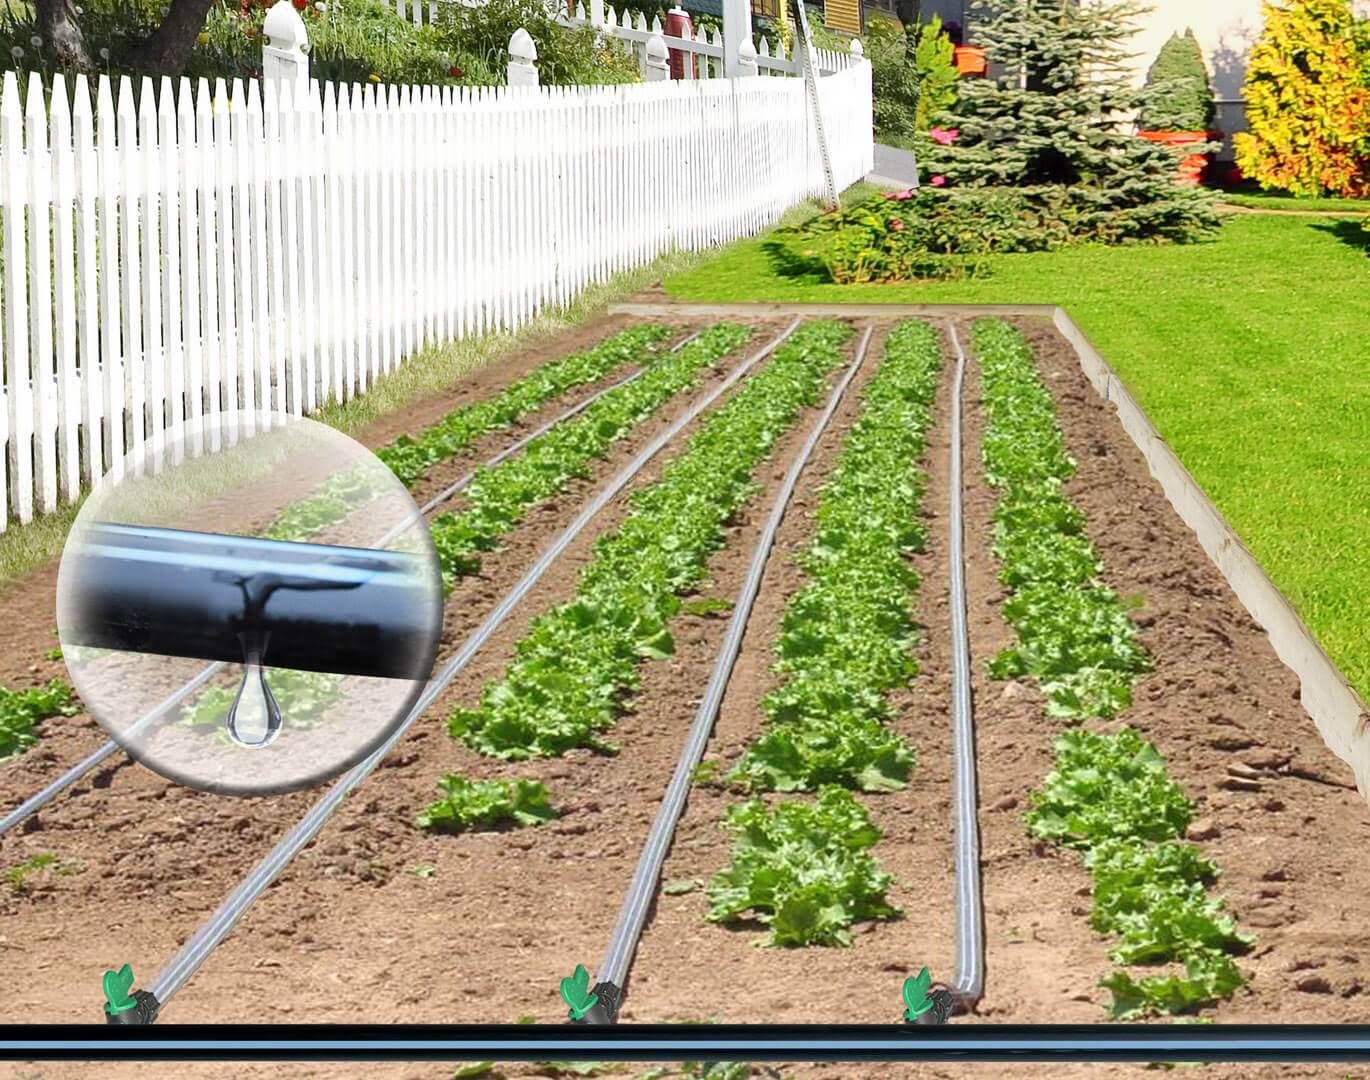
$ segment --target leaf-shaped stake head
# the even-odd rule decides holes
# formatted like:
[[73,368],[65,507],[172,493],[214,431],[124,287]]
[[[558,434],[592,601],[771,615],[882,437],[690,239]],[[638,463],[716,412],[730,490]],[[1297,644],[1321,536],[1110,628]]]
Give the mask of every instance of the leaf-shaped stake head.
[[598,1001],[598,996],[589,992],[589,974],[584,965],[577,965],[572,976],[561,980],[560,989],[564,1002],[568,1005],[570,1019],[579,1021]]
[[931,977],[929,971],[925,966],[917,976],[912,976],[904,981],[902,994],[906,1007],[905,1018],[911,1021],[933,1008],[933,1003],[927,999],[928,990],[931,985]]
[[137,1001],[128,994],[133,985],[134,977],[130,964],[125,964],[118,971],[108,970],[103,975],[103,987],[106,999],[106,1011],[112,1015],[127,1011],[136,1007]]

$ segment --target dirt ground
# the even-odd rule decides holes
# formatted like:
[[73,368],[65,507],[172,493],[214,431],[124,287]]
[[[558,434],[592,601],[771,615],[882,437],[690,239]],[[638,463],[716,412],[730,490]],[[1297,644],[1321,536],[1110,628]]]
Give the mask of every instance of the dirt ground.
[[[501,672],[531,616],[569,595],[595,535],[622,518],[621,496],[555,566],[433,710],[265,895],[168,1008],[165,1022],[510,1022],[526,1014],[551,1023],[562,1017],[556,981],[579,962],[594,970],[726,625],[726,616],[681,616],[673,658],[646,665],[633,709],[610,735],[623,749],[615,758],[580,754],[514,768],[481,759],[445,736],[439,718]],[[1365,1016],[1369,810],[1299,704],[1297,683],[1166,501],[1140,456],[1050,325],[1023,319],[1059,408],[1068,450],[1080,465],[1068,495],[1084,510],[1110,586],[1141,603],[1133,615],[1156,665],[1123,719],[1156,743],[1197,808],[1193,836],[1224,871],[1215,889],[1257,944],[1240,962],[1249,984],[1203,1016],[1217,1023],[1357,1023]],[[900,729],[920,755],[913,783],[904,793],[862,797],[887,835],[875,852],[897,879],[891,898],[915,917],[861,928],[851,949],[753,950],[756,934],[704,924],[702,890],[658,898],[620,1016],[626,1022],[711,1019],[730,1022],[897,1022],[903,976],[927,964],[938,979],[952,977],[946,534],[948,355],[924,501],[930,541],[920,560],[921,675],[901,699]],[[100,971],[130,961],[142,985],[312,800],[310,793],[252,802],[209,799],[124,762],[101,770],[15,836],[0,837],[0,864],[52,851],[69,873],[46,872],[26,894],[0,897],[0,944],[10,959],[17,1010],[32,1021],[87,1022],[98,1008]],[[1108,942],[1088,929],[1088,878],[1075,854],[1030,842],[1021,819],[1027,794],[1049,770],[1056,731],[1031,684],[989,682],[983,663],[1010,640],[989,542],[994,493],[979,476],[979,380],[972,358],[965,387],[965,531],[977,737],[988,972],[977,1019],[990,1023],[1090,1023],[1104,1019]],[[804,545],[813,502],[878,354],[879,336],[804,475],[776,546],[708,756],[731,762],[760,730],[759,700],[769,687],[770,648],[785,600],[801,581],[788,557]],[[411,825],[439,775],[453,769],[475,776],[528,776],[545,781],[564,816],[539,830],[431,838]],[[593,492],[672,418],[669,408],[597,464],[594,477],[537,512],[447,607],[445,650],[471,629]],[[452,1076],[454,1065],[15,1065],[14,1077],[168,1076],[432,1078]],[[1140,1077],[1154,1065],[777,1065],[775,1074],[802,1080],[894,1080],[907,1077]],[[818,410],[808,410],[759,474],[763,488],[731,524],[727,546],[712,560],[707,596],[733,597],[783,471]],[[0,626],[0,672],[47,678],[52,584],[39,572],[3,600],[17,614]],[[705,878],[728,862],[722,792],[696,787],[666,868],[665,880]],[[11,805],[102,740],[88,720],[52,721],[38,747],[0,770],[0,805]],[[1243,1065],[1186,1068],[1187,1076],[1357,1078],[1370,1072],[1354,1067]],[[507,1077],[537,1075],[529,1065],[501,1067]],[[659,458],[633,487],[655,479]]]

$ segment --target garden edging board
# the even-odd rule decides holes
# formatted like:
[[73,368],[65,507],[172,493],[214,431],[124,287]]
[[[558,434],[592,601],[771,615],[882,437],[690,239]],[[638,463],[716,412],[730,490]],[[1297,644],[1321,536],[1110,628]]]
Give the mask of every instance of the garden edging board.
[[1278,657],[1300,679],[1300,700],[1329,749],[1352,768],[1360,794],[1370,803],[1370,710],[1257,560],[1155,428],[1140,405],[1065,309],[1055,305],[929,304],[794,304],[770,303],[701,304],[659,302],[610,304],[609,313],[636,316],[766,316],[770,315],[923,317],[1034,316],[1049,318],[1075,351],[1086,377],[1099,395],[1114,406],[1122,427],[1146,459],[1150,472],[1181,519],[1191,530],[1244,607],[1267,634]]

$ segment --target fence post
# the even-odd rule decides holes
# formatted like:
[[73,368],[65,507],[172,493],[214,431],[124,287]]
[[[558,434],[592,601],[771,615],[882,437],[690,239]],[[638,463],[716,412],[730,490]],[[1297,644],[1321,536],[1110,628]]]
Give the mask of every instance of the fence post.
[[850,51],[852,56],[859,60],[864,58],[864,48],[859,38],[855,38],[851,40]]
[[292,101],[301,102],[306,101],[309,88],[309,62],[306,50],[308,39],[304,23],[290,0],[279,0],[268,13],[263,25],[263,79],[289,83]]
[[647,42],[641,68],[642,77],[645,82],[663,81],[669,79],[668,51],[662,37],[658,34],[654,34]]
[[750,0],[722,0],[724,64],[724,76],[729,79],[738,77],[738,60],[740,48],[743,42],[750,42],[753,36],[752,13]]
[[738,53],[736,77],[743,78],[758,75],[757,51],[750,40],[744,40],[739,46]]
[[518,86],[537,86],[539,82],[538,70],[536,66],[537,52],[534,41],[525,28],[519,28],[511,37],[509,47],[509,59],[507,67],[507,85],[511,87]]

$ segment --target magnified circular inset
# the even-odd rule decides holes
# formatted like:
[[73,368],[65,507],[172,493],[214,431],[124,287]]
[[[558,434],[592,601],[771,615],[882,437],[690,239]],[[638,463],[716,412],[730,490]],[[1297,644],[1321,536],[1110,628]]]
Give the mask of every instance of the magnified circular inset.
[[66,542],[58,577],[58,632],[71,680],[93,717],[131,757],[164,776],[199,790],[241,796],[276,794],[317,785],[365,758],[402,723],[431,672],[442,628],[442,581],[430,534],[409,493],[391,471],[364,447],[324,424],[283,414],[239,412],[180,426],[141,445],[99,483],[82,508]]

